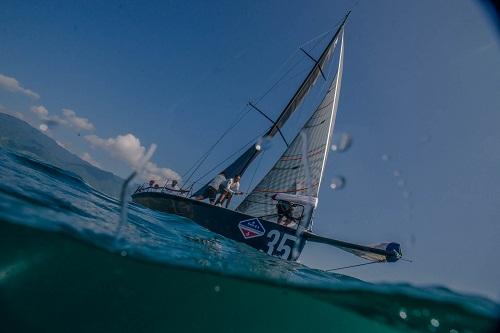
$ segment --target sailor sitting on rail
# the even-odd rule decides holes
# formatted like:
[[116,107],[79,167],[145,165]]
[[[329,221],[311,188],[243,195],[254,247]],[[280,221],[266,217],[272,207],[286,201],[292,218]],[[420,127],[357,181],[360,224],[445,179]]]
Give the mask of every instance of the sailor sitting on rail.
[[170,193],[183,195],[189,192],[189,190],[184,190],[179,187],[178,182],[178,181],[174,179],[170,182],[167,182],[167,183],[164,187],[166,191]]
[[287,226],[291,225],[296,222],[294,217],[293,216],[294,210],[294,206],[295,206],[292,202],[284,200],[279,199],[276,194],[271,198],[278,201],[276,205],[277,213],[278,216],[277,223],[281,225]]
[[175,180],[172,180],[169,184],[165,185],[165,188],[168,190],[179,191],[180,189],[181,188],[177,185],[178,183],[178,181],[174,179]]
[[219,197],[215,203],[215,205],[221,205],[221,206],[225,203],[225,208],[227,208],[230,202],[233,195],[239,195],[244,193],[240,192],[239,193],[240,182],[239,182],[241,178],[240,175],[237,175],[233,178],[231,178],[226,181],[225,186],[222,193]]
[[224,172],[222,172],[214,178],[207,186],[203,193],[194,197],[194,199],[199,200],[203,200],[207,198],[208,196],[210,204],[214,204],[217,194],[219,191],[219,189],[223,184],[226,180],[226,176],[225,176]]
[[273,194],[272,199],[277,201],[276,207],[278,216],[277,223],[291,228],[296,228],[302,219],[304,212],[304,207],[307,206],[314,208],[317,206],[317,197],[296,194],[282,193],[278,193],[274,195]]

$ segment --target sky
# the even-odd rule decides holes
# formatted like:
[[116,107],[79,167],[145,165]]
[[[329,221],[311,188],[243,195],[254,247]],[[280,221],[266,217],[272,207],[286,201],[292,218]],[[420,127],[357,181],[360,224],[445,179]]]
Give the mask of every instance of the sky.
[[[146,4],[132,1],[39,2],[33,1],[3,1],[0,5],[0,111],[21,117],[57,141],[62,146],[97,166],[124,177],[136,166],[152,143],[158,147],[147,169],[147,177],[182,177],[188,169],[245,110],[248,102],[257,100],[285,70],[288,59],[299,59],[298,47],[334,27],[350,8],[354,9],[345,30],[344,73],[335,133],[349,133],[353,139],[351,148],[344,153],[330,153],[313,229],[319,234],[365,244],[397,240],[412,263],[375,264],[340,272],[369,281],[406,282],[424,286],[439,285],[500,300],[500,271],[498,249],[500,242],[500,55],[498,22],[481,1],[318,1],[153,1]],[[255,112],[249,112],[209,157],[199,173],[207,171],[268,127],[268,121]],[[329,269],[361,262],[328,246],[308,244],[300,260],[310,267]],[[277,116],[297,81],[289,80],[274,94],[258,104],[272,117]],[[285,146],[277,139],[266,152],[255,178],[263,176]],[[300,110],[283,130],[290,139],[312,110]],[[346,178],[345,188],[333,191],[328,185],[338,174]],[[244,191],[252,184],[250,175],[241,179]]]

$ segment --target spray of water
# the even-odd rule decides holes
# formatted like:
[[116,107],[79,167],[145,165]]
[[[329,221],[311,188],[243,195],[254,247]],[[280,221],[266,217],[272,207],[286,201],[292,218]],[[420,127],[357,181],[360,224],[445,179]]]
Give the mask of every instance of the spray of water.
[[350,134],[346,133],[339,133],[338,135],[334,134],[331,147],[330,147],[332,151],[339,153],[341,153],[347,151],[350,147],[352,143],[352,137]]
[[346,182],[345,177],[338,175],[340,176],[335,176],[332,180],[330,184],[330,188],[333,190],[338,190],[342,189],[345,185]]
[[[128,206],[130,194],[129,187],[130,182],[138,175],[139,175],[143,172],[146,165],[148,163],[155,151],[157,146],[153,143],[149,148],[142,160],[138,163],[136,167],[131,174],[127,177],[122,186],[120,196],[120,217],[117,228],[115,232],[114,242],[116,246],[118,243],[121,238],[122,231],[127,222]],[[126,252],[122,251],[122,255],[126,254]]]

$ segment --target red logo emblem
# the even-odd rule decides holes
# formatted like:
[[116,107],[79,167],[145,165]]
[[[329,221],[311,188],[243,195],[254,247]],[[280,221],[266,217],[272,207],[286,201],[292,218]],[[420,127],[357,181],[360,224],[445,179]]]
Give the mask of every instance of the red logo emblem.
[[246,239],[258,237],[264,235],[265,231],[264,227],[263,227],[258,218],[254,218],[252,219],[246,220],[239,222],[238,226],[244,238]]

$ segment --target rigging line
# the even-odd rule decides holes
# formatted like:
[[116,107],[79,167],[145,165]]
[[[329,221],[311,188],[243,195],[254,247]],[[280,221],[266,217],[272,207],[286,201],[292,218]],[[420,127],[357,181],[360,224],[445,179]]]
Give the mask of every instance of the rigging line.
[[258,169],[259,169],[261,161],[262,161],[263,157],[264,154],[261,154],[257,163],[253,174],[251,180],[249,184],[246,192],[249,193],[253,183],[255,177]]
[[192,185],[193,185],[198,182],[205,177],[210,173],[228,160],[232,158],[232,157],[240,152],[249,146],[250,144],[256,142],[254,141],[261,137],[262,137],[262,135],[258,135],[248,142],[238,150],[233,153],[225,159],[224,160],[220,162],[211,169],[201,176],[194,181],[193,181]]
[[[289,73],[305,59],[302,58],[298,61],[287,70],[272,86],[268,89],[257,99],[255,103],[257,104],[258,103],[268,95],[272,90],[278,86]],[[297,50],[293,53],[295,54],[298,50]]]
[[[341,23],[343,19],[341,17],[335,24],[332,29],[330,29],[316,36],[300,45],[302,48],[316,40],[323,38],[326,35],[332,32],[337,30],[338,27]],[[310,50],[314,49],[317,45],[319,41],[317,41]]]
[[336,268],[325,270],[327,272],[336,271],[344,269],[358,267],[373,264],[385,262],[385,260],[381,260],[379,261],[375,261],[353,265]]
[[[257,99],[256,104],[258,103],[266,96],[277,86],[281,83],[286,76],[299,64],[303,62],[304,58],[300,58],[297,62],[290,67],[276,82]],[[334,30],[332,29],[310,40],[303,44],[297,49],[296,49],[283,65],[279,67],[279,71],[280,70],[285,67],[285,66],[298,51],[307,44],[311,43],[312,41],[317,39],[317,40],[309,51],[310,51],[316,47],[319,43],[320,39],[321,38],[332,31]],[[293,75],[290,79],[296,76],[298,75]],[[341,21],[339,21],[338,25]],[[277,69],[276,74],[278,71]],[[273,76],[275,75],[274,73]]]
[[249,102],[248,105],[250,106],[258,112],[268,120],[274,125],[276,125],[278,131],[284,142],[287,147],[289,146],[288,142],[285,137],[278,125],[277,125],[275,121],[274,121],[269,117],[261,110],[256,106],[253,103]]
[[[314,94],[310,96],[311,104],[312,105],[318,105],[314,108],[315,112],[314,110],[315,113],[321,106],[322,101],[321,97],[326,89],[328,89],[335,78],[335,76],[331,77],[333,73],[336,68],[330,64],[330,66],[327,66],[328,71],[327,76],[327,80],[324,81],[321,86]],[[303,119],[305,116],[305,112],[299,112],[298,115],[297,120],[297,124],[301,124],[305,121]]]
[[209,149],[206,153],[202,155],[199,160],[195,163],[196,167],[191,173],[187,180],[184,182],[186,183],[190,182],[189,181],[193,176],[199,168],[208,157],[210,154],[220,142],[250,111],[250,107],[249,109],[246,105],[243,109],[243,111],[246,106],[247,108],[246,112],[243,112],[239,118],[227,129],[223,133],[218,139]]
[[[190,174],[185,183],[188,183],[193,176],[209,155],[217,145],[225,136],[228,132],[238,124],[241,119],[251,110],[247,110],[233,125],[231,125],[229,129],[225,131],[217,141],[210,147],[208,151],[204,154],[183,174],[182,178]],[[305,59],[302,58],[294,64],[287,72],[282,75],[274,85],[270,88],[258,99],[256,103],[260,102],[263,98],[283,80],[289,73],[292,70],[301,62]],[[297,48],[292,54],[278,69],[272,76],[276,75],[293,57],[299,51]],[[319,40],[313,45],[312,49],[318,45]],[[288,144],[282,134],[280,133],[283,138],[288,147]],[[328,34],[329,30],[321,35]],[[190,172],[194,167],[194,170],[189,174]],[[320,39],[317,36],[316,39]]]
[[[302,48],[300,48],[301,51],[314,62],[317,64],[318,62],[319,61],[314,58],[306,51]],[[318,67],[321,74],[325,81],[327,80],[325,76],[321,67],[320,65],[319,67]]]

